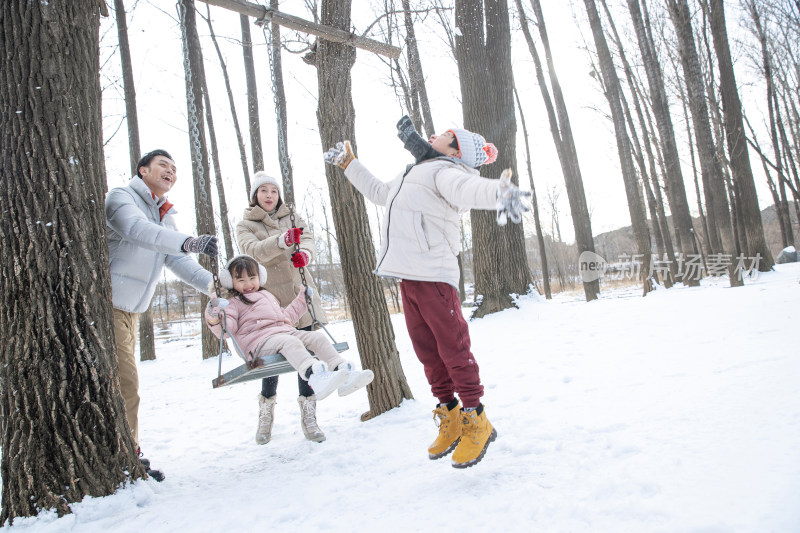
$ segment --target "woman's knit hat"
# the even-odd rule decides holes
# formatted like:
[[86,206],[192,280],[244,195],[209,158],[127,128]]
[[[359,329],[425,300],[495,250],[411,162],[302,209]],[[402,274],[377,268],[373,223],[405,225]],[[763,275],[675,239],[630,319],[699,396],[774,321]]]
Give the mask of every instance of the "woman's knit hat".
[[477,168],[484,164],[489,164],[494,162],[498,156],[498,151],[494,144],[486,142],[485,138],[482,136],[464,129],[453,128],[449,130],[455,136],[459,149],[462,153],[461,160],[467,165],[472,168]]
[[275,185],[278,189],[280,198],[282,198],[282,189],[280,181],[276,178],[270,176],[263,171],[255,172],[251,186],[250,193],[250,200],[255,202],[255,197],[259,187],[266,184],[270,184]]

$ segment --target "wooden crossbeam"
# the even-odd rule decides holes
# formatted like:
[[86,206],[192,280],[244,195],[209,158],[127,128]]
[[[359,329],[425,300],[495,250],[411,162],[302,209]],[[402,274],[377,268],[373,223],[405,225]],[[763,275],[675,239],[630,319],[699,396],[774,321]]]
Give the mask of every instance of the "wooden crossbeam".
[[234,11],[260,20],[271,17],[273,21],[282,26],[332,41],[346,44],[395,59],[400,56],[400,48],[379,41],[359,36],[337,28],[314,23],[293,15],[286,14],[268,7],[245,0],[200,0],[206,3]]

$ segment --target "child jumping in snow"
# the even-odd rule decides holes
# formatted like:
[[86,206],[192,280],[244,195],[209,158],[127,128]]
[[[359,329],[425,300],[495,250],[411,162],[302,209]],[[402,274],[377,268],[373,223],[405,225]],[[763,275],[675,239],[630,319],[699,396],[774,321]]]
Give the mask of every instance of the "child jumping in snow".
[[398,122],[398,136],[417,161],[389,183],[377,179],[355,158],[349,141],[341,142],[324,154],[325,161],[345,169],[344,174],[363,195],[376,204],[386,206],[382,229],[382,245],[375,272],[379,276],[399,278],[406,323],[415,352],[422,363],[433,394],[440,401],[433,412],[439,426],[438,436],[428,449],[429,459],[439,459],[453,451],[452,467],[466,468],[479,462],[497,435],[480,401],[483,393],[478,366],[471,352],[468,326],[463,317],[456,288],[459,278],[457,255],[460,250],[460,215],[470,209],[498,210],[498,224],[505,224],[507,217],[518,223],[526,207],[520,198],[527,195],[510,182],[510,168],[497,180],[481,178],[477,167],[495,161],[498,149],[478,134],[462,129],[451,129],[427,142],[417,133],[407,115]]
[[[227,299],[214,298],[208,303],[205,313],[206,324],[219,339],[221,334],[220,317],[221,308],[225,308],[227,329],[235,338],[249,361],[263,355],[281,353],[313,390],[318,400],[322,400],[337,389],[340,396],[348,395],[369,384],[375,376],[371,370],[356,371],[352,363],[344,360],[321,332],[298,330],[293,326],[306,311],[305,293],[312,289],[301,290],[289,306],[283,309],[274,295],[262,287],[267,283],[267,270],[248,255],[240,255],[230,259],[219,276],[221,285],[229,290]],[[318,359],[311,356],[310,349]]]

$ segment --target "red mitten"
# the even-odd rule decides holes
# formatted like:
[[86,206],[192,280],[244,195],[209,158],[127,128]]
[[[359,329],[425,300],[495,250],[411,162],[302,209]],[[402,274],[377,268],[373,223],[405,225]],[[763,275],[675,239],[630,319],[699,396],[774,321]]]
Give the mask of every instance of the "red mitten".
[[287,248],[289,248],[296,243],[300,244],[300,237],[303,232],[303,228],[289,228],[283,235],[283,240]]
[[307,252],[301,250],[301,251],[293,253],[291,257],[293,266],[296,268],[306,267],[309,264],[310,258]]

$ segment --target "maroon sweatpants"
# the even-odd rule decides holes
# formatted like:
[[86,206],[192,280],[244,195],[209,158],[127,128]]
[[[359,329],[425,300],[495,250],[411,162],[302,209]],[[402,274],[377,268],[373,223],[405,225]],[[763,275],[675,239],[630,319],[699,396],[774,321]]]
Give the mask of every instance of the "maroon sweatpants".
[[462,314],[459,299],[455,288],[446,283],[404,280],[400,283],[406,323],[410,337],[417,356],[422,363],[433,394],[442,403],[447,403],[453,400],[456,392],[464,407],[477,407],[483,394],[483,388],[480,381],[479,368],[470,350],[470,340],[468,326]]

